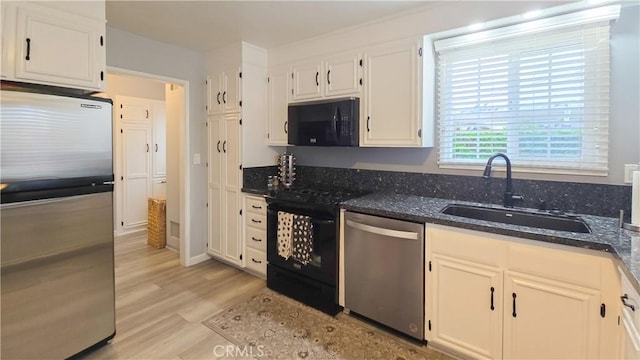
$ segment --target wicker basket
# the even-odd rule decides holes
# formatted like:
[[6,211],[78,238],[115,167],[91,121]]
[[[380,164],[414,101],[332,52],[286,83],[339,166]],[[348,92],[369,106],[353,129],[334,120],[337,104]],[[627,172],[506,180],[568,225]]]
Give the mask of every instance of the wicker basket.
[[147,241],[148,245],[152,246],[159,249],[166,247],[166,200],[163,198],[157,197],[148,199],[148,222],[147,229],[148,233],[147,236],[148,240]]

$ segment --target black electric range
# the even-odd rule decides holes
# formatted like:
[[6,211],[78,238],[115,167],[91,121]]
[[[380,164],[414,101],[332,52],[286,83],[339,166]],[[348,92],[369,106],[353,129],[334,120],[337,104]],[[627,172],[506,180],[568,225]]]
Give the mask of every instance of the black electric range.
[[[337,303],[338,246],[339,228],[339,204],[343,201],[364,195],[364,193],[342,189],[312,188],[291,188],[272,191],[266,196],[268,206],[267,215],[267,286],[272,289],[334,316],[339,310]],[[295,216],[296,221],[305,221],[311,230],[311,241],[304,244],[306,248],[304,258],[296,257],[295,251],[289,252],[283,251],[283,247],[299,248],[300,244],[295,244],[296,239],[287,245],[279,235],[279,223],[287,213]]]

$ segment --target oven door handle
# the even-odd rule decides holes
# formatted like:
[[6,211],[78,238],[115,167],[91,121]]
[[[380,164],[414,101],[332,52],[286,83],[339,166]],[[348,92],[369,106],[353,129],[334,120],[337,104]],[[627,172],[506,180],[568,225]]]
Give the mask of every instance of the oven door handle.
[[312,218],[310,220],[312,224],[323,224],[321,225],[335,224],[335,220],[319,220]]
[[298,215],[309,216],[312,223],[321,224],[323,225],[335,223],[335,219],[325,219],[327,220],[322,219],[322,220],[317,218],[312,215],[308,215],[303,213],[302,214],[294,209],[281,208],[277,208],[276,210],[268,208],[267,209],[267,214],[273,216],[277,216],[277,213],[280,211],[286,212],[294,215]]

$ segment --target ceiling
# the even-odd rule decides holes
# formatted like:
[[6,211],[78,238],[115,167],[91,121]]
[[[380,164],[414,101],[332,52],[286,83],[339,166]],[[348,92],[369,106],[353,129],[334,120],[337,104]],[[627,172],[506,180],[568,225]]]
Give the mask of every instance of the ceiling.
[[289,43],[302,40],[349,26],[374,20],[425,5],[425,1],[132,1],[106,0],[106,14],[108,26],[160,41],[205,52],[234,42],[243,41],[268,49]]

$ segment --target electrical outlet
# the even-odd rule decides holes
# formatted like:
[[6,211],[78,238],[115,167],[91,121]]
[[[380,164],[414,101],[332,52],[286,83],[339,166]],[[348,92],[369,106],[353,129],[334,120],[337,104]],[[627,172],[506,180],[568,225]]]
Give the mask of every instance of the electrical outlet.
[[640,171],[640,165],[638,164],[625,164],[624,182],[627,183],[631,183],[633,179],[633,172],[636,171]]

